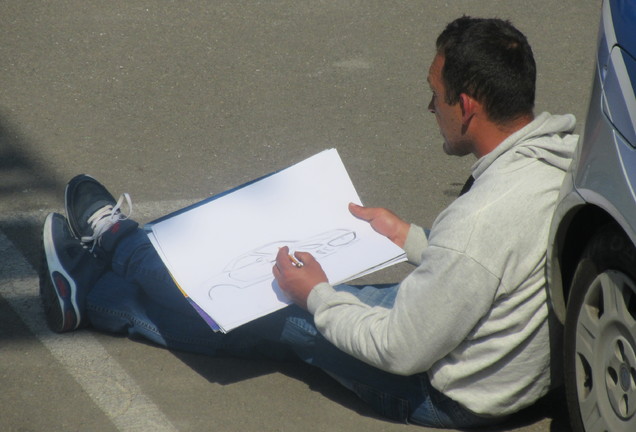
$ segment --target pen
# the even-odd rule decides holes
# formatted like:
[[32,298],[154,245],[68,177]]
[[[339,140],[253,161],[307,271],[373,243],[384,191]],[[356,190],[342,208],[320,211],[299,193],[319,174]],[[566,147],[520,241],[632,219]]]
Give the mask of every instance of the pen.
[[289,254],[289,257],[292,262],[294,266],[299,267],[297,268],[303,267],[304,264],[296,258],[293,254]]

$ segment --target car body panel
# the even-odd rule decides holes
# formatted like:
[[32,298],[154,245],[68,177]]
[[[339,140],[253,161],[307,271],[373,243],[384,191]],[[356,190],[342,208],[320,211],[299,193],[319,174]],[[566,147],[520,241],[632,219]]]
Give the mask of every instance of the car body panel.
[[636,0],[604,0],[599,31],[596,64],[584,131],[561,189],[551,226],[547,255],[549,294],[553,311],[563,325],[563,361],[566,399],[573,429],[579,432],[594,430],[617,432],[636,430],[636,354],[636,215],[636,98],[634,89],[636,75]]
[[636,82],[636,61],[632,55],[636,49],[636,9],[634,1],[613,0],[604,2],[598,40],[597,60],[585,128],[574,158],[563,184],[552,223],[548,256],[548,269],[550,297],[557,317],[563,322],[565,317],[568,281],[574,270],[573,265],[584,244],[594,233],[599,221],[613,221],[620,225],[632,242],[636,244],[636,195],[633,188],[636,183],[636,101],[633,87]]

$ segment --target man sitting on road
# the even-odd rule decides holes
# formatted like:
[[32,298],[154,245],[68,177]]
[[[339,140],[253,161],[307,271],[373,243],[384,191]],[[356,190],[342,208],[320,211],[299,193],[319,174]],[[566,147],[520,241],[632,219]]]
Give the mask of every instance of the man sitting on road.
[[66,217],[53,213],[46,218],[43,237],[48,269],[41,277],[41,295],[50,327],[61,333],[89,325],[99,330],[146,338],[168,348],[213,355],[299,359],[322,369],[388,418],[436,427],[461,428],[492,424],[533,403],[550,389],[550,348],[545,270],[549,225],[560,187],[578,138],[571,134],[576,122],[572,115],[533,114],[536,72],[532,51],[524,35],[505,20],[462,17],[450,23],[437,39],[437,51],[427,75],[432,94],[429,111],[436,116],[447,154],[461,156],[472,154],[478,159],[472,168],[472,176],[459,197],[437,217],[428,235],[418,226],[407,223],[388,210],[350,205],[352,214],[371,223],[372,227],[404,249],[415,268],[401,283],[389,287],[330,285],[319,263],[309,253],[295,253],[304,266],[295,266],[283,247],[272,271],[280,286],[295,304],[224,334],[213,333],[179,291],[144,232],[120,208],[127,193],[117,202],[104,186],[86,174],[72,178],[65,191]]

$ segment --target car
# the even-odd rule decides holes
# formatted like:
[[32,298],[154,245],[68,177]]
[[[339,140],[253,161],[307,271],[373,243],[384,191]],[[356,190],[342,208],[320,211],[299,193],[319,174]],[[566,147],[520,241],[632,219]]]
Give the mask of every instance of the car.
[[574,431],[636,432],[636,132],[636,102],[634,86],[636,82],[636,0],[605,0],[602,5],[595,71],[585,126],[570,168],[563,183],[551,227],[547,254],[550,302],[555,314],[563,326],[563,378],[570,421]]

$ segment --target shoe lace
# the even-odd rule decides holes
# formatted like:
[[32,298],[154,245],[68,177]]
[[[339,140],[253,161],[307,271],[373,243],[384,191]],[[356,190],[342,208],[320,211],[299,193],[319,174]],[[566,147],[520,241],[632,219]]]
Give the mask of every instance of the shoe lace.
[[[93,232],[92,236],[83,236],[80,240],[84,243],[94,242],[92,247],[94,248],[96,244],[100,243],[102,235],[106,232],[119,221],[127,219],[132,215],[132,204],[131,199],[128,193],[124,193],[119,198],[115,205],[107,205],[94,212],[89,218],[87,222],[91,225]],[[128,208],[126,214],[122,210],[122,206],[125,202]]]

